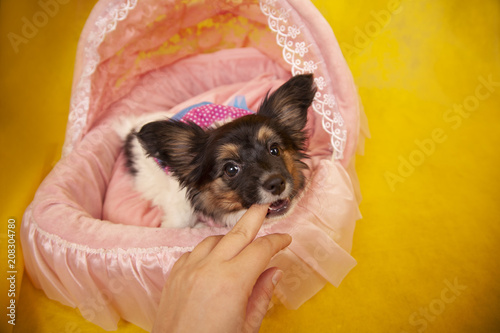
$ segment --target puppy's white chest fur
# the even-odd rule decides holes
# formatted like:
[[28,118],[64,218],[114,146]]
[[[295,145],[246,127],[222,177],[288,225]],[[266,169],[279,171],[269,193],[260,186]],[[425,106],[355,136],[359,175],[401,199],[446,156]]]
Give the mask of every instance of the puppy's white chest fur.
[[179,182],[174,177],[170,176],[163,170],[158,165],[153,158],[146,156],[137,138],[133,137],[130,142],[130,150],[134,157],[134,168],[136,172],[134,177],[134,185],[136,190],[140,192],[145,199],[150,200],[152,204],[161,208],[164,214],[162,218],[162,227],[176,228],[189,227],[195,227],[197,220],[197,216],[186,197],[186,189],[180,187]]

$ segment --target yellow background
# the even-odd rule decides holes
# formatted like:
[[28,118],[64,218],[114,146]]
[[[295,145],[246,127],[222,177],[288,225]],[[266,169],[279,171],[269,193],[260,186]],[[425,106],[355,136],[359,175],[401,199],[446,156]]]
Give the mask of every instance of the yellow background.
[[[263,323],[262,332],[500,332],[500,262],[498,258],[500,230],[500,2],[496,0],[466,1],[437,0],[413,1],[407,0],[393,7],[394,0],[327,0],[314,2],[333,27],[352,71],[368,117],[372,136],[367,142],[365,155],[356,161],[364,199],[360,207],[364,217],[357,225],[352,254],[359,262],[338,289],[329,285],[295,312],[279,306],[273,308]],[[12,329],[6,322],[7,287],[5,277],[7,220],[14,217],[19,228],[22,215],[40,182],[60,156],[68,113],[75,54],[79,36],[94,1],[70,0],[31,38],[14,50],[7,36],[10,31],[20,35],[24,17],[31,19],[41,8],[37,1],[0,0],[0,38],[1,182],[0,201],[2,245],[0,252],[1,268],[1,331]],[[18,246],[17,261],[17,319],[14,332],[101,332],[100,328],[82,319],[77,311],[49,300],[21,273],[22,261]],[[121,321],[119,332],[143,332],[133,325]],[[482,79],[497,82],[487,88]],[[453,110],[463,109],[463,116]],[[396,12],[384,16],[396,7]]]

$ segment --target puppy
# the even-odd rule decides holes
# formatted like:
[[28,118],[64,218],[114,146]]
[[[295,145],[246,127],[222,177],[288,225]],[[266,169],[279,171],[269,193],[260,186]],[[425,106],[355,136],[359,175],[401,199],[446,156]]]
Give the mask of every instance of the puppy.
[[267,218],[281,217],[289,212],[305,184],[303,172],[307,167],[303,160],[308,157],[305,152],[307,112],[316,93],[312,75],[296,75],[271,94],[267,94],[256,113],[243,116],[215,127],[203,128],[194,123],[170,119],[153,121],[145,124],[142,128],[133,130],[126,138],[125,151],[129,170],[134,177],[136,189],[164,211],[162,226],[175,228],[199,226],[200,221],[212,221],[221,226],[233,226],[252,204],[270,204]]

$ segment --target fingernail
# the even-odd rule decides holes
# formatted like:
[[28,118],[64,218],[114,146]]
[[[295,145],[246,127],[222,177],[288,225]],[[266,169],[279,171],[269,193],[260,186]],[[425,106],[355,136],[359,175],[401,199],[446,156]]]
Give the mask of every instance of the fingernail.
[[275,287],[283,277],[283,271],[278,269],[274,274],[272,278],[272,282]]

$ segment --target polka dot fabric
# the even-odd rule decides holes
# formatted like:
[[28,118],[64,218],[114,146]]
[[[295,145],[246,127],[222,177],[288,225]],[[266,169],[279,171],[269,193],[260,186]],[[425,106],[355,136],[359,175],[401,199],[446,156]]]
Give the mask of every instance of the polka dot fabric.
[[181,121],[186,122],[192,122],[204,128],[208,128],[217,122],[235,119],[247,115],[254,113],[251,111],[235,107],[216,104],[206,104],[192,109],[181,118]]

